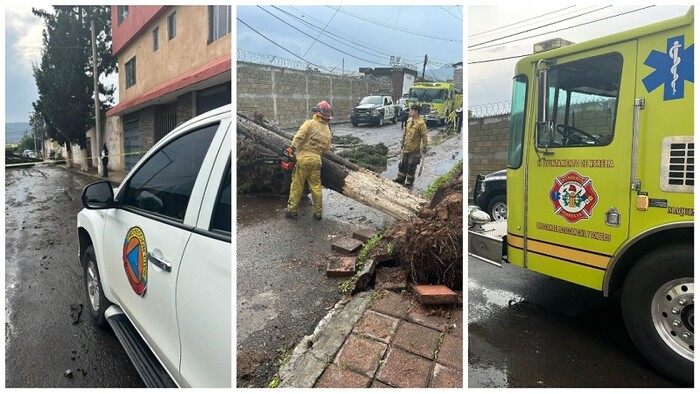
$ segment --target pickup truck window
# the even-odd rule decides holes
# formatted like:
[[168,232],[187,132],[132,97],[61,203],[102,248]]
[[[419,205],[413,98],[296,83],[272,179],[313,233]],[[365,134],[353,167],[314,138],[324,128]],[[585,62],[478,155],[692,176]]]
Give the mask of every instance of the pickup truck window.
[[213,213],[211,226],[211,230],[223,232],[230,234],[231,232],[231,217],[232,213],[231,208],[231,179],[230,160],[229,162],[219,192],[219,196],[217,200],[217,204]]
[[137,171],[129,182],[124,201],[124,205],[157,214],[162,215],[180,222],[184,219],[185,214],[194,184],[205,155],[218,128],[218,123],[191,132],[169,143],[148,159]]
[[362,99],[359,104],[367,104],[378,105],[382,105],[382,98],[378,96],[367,96]]

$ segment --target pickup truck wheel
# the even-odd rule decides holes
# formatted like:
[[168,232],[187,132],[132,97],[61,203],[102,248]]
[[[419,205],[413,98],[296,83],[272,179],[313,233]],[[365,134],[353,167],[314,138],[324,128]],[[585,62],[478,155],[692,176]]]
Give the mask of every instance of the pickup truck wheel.
[[487,209],[489,214],[494,221],[501,221],[507,219],[507,212],[506,195],[500,194],[494,197],[489,201]]
[[395,124],[397,123],[398,114],[395,111],[394,116],[392,119],[392,123]]
[[93,246],[91,245],[86,250],[83,255],[83,260],[84,276],[88,311],[94,324],[100,327],[107,327],[108,323],[104,315],[105,311],[110,305],[109,301],[105,298],[98,270]]
[[631,270],[624,283],[622,291],[622,309],[624,320],[631,338],[640,352],[650,364],[667,377],[692,387],[694,379],[693,371],[694,361],[694,290],[693,249],[692,245],[680,245],[676,244],[664,247],[645,255]]

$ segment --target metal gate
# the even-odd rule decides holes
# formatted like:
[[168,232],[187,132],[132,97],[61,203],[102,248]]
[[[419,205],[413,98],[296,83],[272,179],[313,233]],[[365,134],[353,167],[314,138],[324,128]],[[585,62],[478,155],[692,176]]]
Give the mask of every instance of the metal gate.
[[138,115],[136,114],[124,116],[124,150],[125,156],[124,160],[125,166],[125,171],[129,171],[137,162],[141,156],[140,151],[140,136],[138,124]]
[[176,117],[177,107],[176,102],[172,104],[164,105],[156,107],[155,115],[154,136],[154,144],[157,142],[175,128],[176,124]]
[[197,96],[197,115],[219,107],[231,103],[231,83],[225,83],[214,87],[198,91]]

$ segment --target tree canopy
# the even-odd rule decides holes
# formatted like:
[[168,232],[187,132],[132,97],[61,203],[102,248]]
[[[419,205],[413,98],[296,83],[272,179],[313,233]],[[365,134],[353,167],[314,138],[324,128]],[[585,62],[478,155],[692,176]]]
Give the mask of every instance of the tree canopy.
[[[61,143],[78,143],[83,150],[86,144],[86,131],[95,124],[95,112],[93,74],[93,63],[91,31],[91,21],[95,20],[97,64],[98,74],[105,76],[117,71],[117,58],[112,54],[111,19],[111,11],[109,6],[53,6],[53,12],[33,8],[31,12],[44,20],[43,46],[40,64],[33,66],[33,72],[38,91],[39,98],[33,103],[34,112],[43,118],[48,136]],[[106,87],[100,82],[97,88],[102,96],[100,102],[102,114],[112,106],[115,87],[111,86]]]

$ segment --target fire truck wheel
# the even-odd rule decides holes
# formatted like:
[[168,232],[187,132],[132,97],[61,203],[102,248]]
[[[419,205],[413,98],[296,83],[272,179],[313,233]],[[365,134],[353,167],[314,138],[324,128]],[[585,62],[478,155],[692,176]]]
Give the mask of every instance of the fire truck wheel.
[[649,363],[667,377],[687,385],[693,385],[694,338],[694,291],[693,250],[692,245],[683,244],[667,245],[642,257],[632,269],[624,282],[622,293],[622,310],[625,323],[633,342]]

